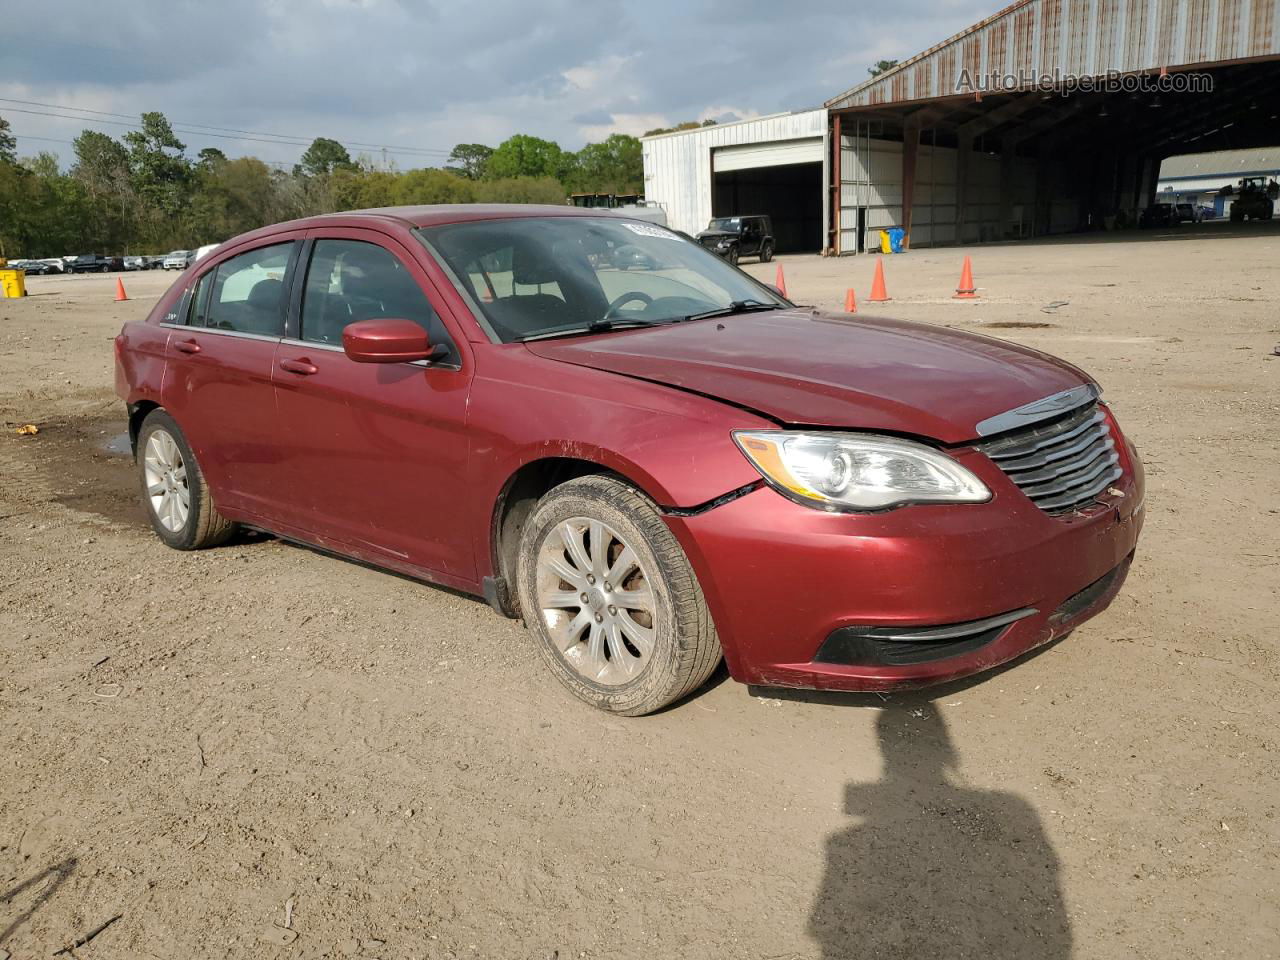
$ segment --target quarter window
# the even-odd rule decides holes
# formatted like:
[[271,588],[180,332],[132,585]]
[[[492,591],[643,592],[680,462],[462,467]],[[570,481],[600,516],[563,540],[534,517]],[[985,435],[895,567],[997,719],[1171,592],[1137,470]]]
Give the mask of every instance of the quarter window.
[[442,323],[419,285],[396,256],[378,244],[344,239],[320,239],[315,242],[308,271],[301,312],[301,338],[308,341],[341,345],[343,328],[352,323],[377,318],[408,319],[422,326],[427,332],[431,343],[449,346],[450,342]]
[[[193,299],[192,324],[222,330],[271,336],[282,336],[284,327],[285,279],[293,242],[258,248],[225,261],[201,279]],[[206,296],[205,289],[210,283],[212,288]]]

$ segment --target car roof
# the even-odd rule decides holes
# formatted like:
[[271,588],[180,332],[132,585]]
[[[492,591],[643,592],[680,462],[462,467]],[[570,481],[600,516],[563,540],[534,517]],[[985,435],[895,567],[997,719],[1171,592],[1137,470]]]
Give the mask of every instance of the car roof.
[[545,217],[625,218],[618,214],[598,208],[580,208],[569,205],[525,204],[443,204],[387,207],[335,212],[274,224],[251,231],[225,241],[220,246],[231,246],[245,240],[268,236],[278,233],[328,226],[356,227],[377,224],[413,228],[485,220]]

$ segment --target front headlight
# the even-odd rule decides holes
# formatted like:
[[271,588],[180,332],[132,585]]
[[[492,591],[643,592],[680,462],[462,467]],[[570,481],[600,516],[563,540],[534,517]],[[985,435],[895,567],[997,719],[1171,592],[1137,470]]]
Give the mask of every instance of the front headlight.
[[786,431],[736,431],[733,436],[739,447],[771,486],[795,501],[829,511],[876,511],[907,504],[932,502],[975,503],[988,501],[992,494],[979,478],[949,456],[922,444],[894,438],[861,434],[809,433]]

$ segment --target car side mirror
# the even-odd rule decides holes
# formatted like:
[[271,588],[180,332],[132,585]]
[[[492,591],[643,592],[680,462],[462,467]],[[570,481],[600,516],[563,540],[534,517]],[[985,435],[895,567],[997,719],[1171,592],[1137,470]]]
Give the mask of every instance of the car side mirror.
[[352,361],[366,363],[395,363],[441,359],[448,351],[444,345],[432,345],[425,330],[414,321],[398,318],[377,318],[348,324],[343,330],[342,339],[344,351]]

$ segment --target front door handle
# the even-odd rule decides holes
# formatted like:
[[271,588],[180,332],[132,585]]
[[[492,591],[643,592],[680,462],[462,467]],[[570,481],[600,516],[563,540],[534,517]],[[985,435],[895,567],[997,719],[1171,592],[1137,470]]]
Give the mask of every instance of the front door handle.
[[307,376],[316,374],[319,368],[305,359],[282,359],[279,363],[280,368],[284,370],[295,374]]
[[182,341],[176,341],[174,344],[175,349],[181,352],[189,354],[195,354],[200,352],[201,348],[198,342],[193,339]]

